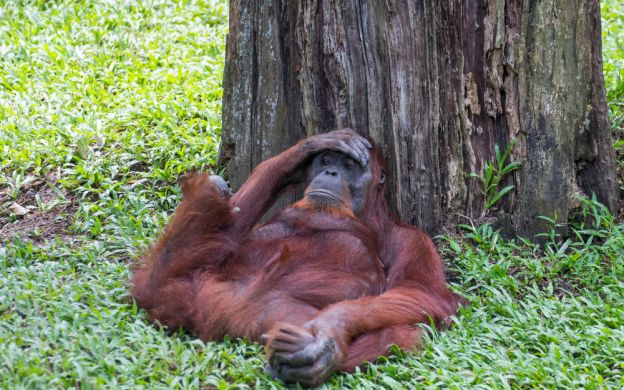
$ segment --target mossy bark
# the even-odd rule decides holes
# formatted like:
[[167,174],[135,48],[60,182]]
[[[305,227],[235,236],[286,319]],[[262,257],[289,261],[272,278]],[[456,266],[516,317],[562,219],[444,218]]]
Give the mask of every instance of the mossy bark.
[[[494,144],[503,150],[513,141],[511,159],[523,165],[501,183],[516,188],[497,205],[500,211],[510,215],[519,235],[532,237],[546,228],[537,216],[546,215],[564,223],[578,193],[594,193],[613,211],[619,201],[602,76],[599,0],[556,1],[552,0],[481,0],[470,2],[454,0],[388,0],[382,1],[348,0],[231,0],[224,83],[223,124],[220,165],[226,168],[233,186],[237,188],[259,162],[282,151],[304,136],[350,126],[372,136],[389,164],[390,202],[402,219],[436,233],[443,225],[457,222],[459,216],[478,217],[485,211],[481,183],[466,173],[481,173],[484,161],[493,161]],[[296,188],[284,196],[283,202],[290,202],[301,193]]]

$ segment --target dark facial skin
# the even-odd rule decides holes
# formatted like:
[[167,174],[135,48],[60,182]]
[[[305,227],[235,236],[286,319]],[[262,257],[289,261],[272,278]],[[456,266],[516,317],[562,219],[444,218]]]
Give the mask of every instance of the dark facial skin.
[[349,203],[354,214],[358,217],[364,209],[368,190],[372,177],[371,168],[367,162],[363,165],[347,155],[337,151],[325,151],[315,156],[308,168],[305,196],[314,203],[325,204],[344,204]]

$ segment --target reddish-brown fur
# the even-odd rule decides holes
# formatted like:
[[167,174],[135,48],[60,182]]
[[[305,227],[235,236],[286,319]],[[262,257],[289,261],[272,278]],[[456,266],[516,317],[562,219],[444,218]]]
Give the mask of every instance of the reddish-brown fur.
[[146,256],[132,278],[132,293],[138,304],[146,309],[150,318],[172,328],[184,327],[195,332],[204,340],[221,340],[225,334],[257,340],[280,322],[301,326],[308,323],[330,324],[332,336],[346,352],[342,360],[342,369],[350,371],[360,364],[388,353],[388,346],[396,344],[405,349],[415,348],[419,342],[419,331],[415,323],[433,321],[437,324],[445,324],[463,300],[447,288],[442,263],[431,240],[421,230],[397,222],[388,210],[385,198],[381,160],[373,148],[371,159],[373,178],[368,194],[364,213],[357,219],[349,208],[317,210],[304,200],[281,211],[265,225],[254,226],[282,189],[293,181],[292,173],[305,163],[299,143],[280,155],[261,164],[238,192],[226,200],[205,175],[195,176],[183,184],[183,199],[173,218],[152,250]]

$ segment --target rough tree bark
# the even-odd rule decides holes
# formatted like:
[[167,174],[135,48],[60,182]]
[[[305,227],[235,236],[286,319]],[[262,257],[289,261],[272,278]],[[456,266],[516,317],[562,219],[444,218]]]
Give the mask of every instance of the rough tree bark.
[[[593,193],[612,210],[616,209],[618,194],[603,84],[599,0],[474,0],[378,0],[231,0],[224,83],[223,123],[220,165],[225,167],[235,189],[246,179],[254,166],[306,136],[343,127],[352,127],[370,135],[381,149],[388,163],[390,182],[389,200],[402,219],[436,233],[442,225],[456,222],[460,216],[478,217],[485,210],[481,183],[466,173],[481,173],[484,161],[492,161],[495,143],[503,150],[513,141],[511,159],[523,164],[502,183],[516,188],[496,206],[510,216],[518,233],[531,238],[545,227],[537,215],[555,216],[564,223],[578,193]],[[294,190],[284,196],[285,203],[301,194]]]

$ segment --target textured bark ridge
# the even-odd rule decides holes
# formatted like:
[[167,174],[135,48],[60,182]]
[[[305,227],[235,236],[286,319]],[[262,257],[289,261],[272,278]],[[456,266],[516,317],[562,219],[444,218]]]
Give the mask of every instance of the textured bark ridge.
[[[402,219],[433,232],[461,216],[478,217],[485,208],[481,182],[465,175],[470,172],[481,173],[484,161],[492,161],[495,143],[503,150],[513,141],[511,159],[523,165],[502,183],[516,188],[496,206],[510,214],[519,234],[531,237],[543,229],[538,215],[555,216],[563,223],[575,202],[575,193],[593,193],[613,211],[617,204],[618,196],[602,76],[599,0],[574,0],[564,3],[553,0],[481,0],[470,2],[454,0],[390,0],[380,1],[348,0],[231,0],[224,83],[223,126],[220,165],[226,168],[234,188],[238,188],[254,166],[306,136],[343,127],[353,127],[372,136],[386,157],[391,185],[390,201]],[[283,202],[290,202],[299,194],[295,190],[285,195]]]

